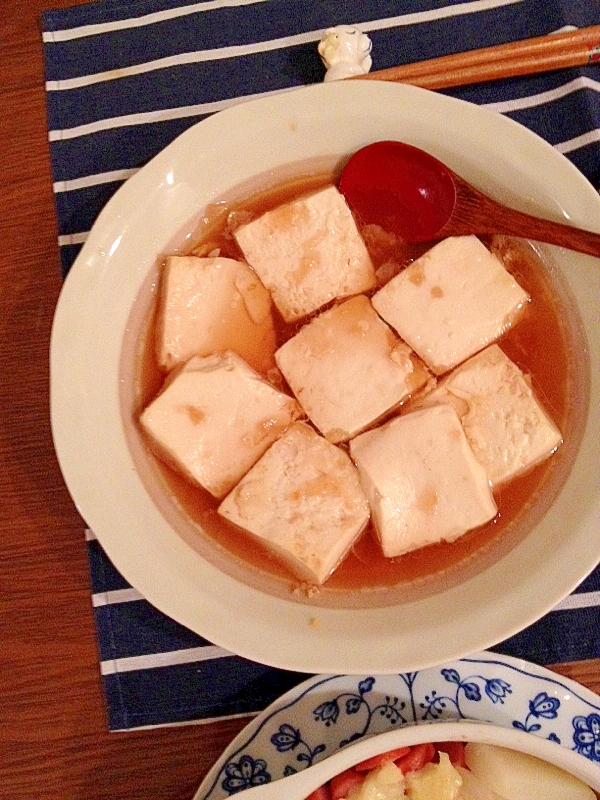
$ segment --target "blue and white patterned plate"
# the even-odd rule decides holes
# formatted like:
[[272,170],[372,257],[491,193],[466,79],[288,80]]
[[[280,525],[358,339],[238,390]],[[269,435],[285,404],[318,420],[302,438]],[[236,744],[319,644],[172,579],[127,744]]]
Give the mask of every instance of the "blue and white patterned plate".
[[315,676],[286,693],[258,716],[235,738],[201,784],[193,800],[221,800],[251,786],[278,779],[308,767],[358,739],[408,724],[465,719],[478,720],[527,732],[556,742],[600,764],[600,698],[584,687],[542,667],[514,658],[485,652],[438,667],[405,674],[374,676]]

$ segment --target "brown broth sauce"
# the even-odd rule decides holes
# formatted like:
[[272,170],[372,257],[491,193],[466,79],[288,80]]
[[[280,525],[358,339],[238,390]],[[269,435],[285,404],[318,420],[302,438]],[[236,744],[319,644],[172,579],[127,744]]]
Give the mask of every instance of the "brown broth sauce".
[[[578,395],[578,380],[570,332],[571,320],[558,299],[556,288],[545,264],[529,244],[513,240],[499,239],[486,243],[501,252],[510,271],[531,296],[531,302],[517,325],[503,336],[499,342],[504,352],[531,376],[536,394],[565,437],[565,442],[551,458],[494,493],[499,510],[493,521],[460,537],[456,542],[435,544],[393,559],[384,558],[372,528],[368,528],[323,588],[315,593],[299,582],[251,536],[218,516],[219,501],[202,489],[195,486],[158,459],[150,457],[164,489],[195,528],[195,535],[205,540],[200,550],[206,553],[206,540],[216,549],[220,566],[232,562],[232,574],[246,576],[249,582],[275,594],[293,596],[301,602],[344,606],[385,605],[434,593],[485,568],[523,538],[552,502],[567,476],[577,448],[578,411],[583,401]],[[238,219],[253,218],[278,205],[331,183],[332,175],[321,175],[288,182],[236,205],[219,205],[205,218],[189,252],[205,255],[218,248],[222,256],[243,258],[226,224],[229,210],[237,212]],[[154,360],[153,311],[147,317],[139,353],[133,405],[133,420],[157,393],[164,379]],[[371,229],[362,231],[376,267],[388,279],[428,249],[430,245],[408,246],[380,237]],[[286,325],[275,310],[278,347],[302,326]],[[190,541],[189,530],[183,537]]]

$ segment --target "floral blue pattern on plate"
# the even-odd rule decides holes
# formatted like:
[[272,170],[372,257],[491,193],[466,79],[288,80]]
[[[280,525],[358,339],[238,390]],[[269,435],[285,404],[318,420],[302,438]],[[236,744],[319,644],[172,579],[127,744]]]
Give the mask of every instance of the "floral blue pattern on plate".
[[223,800],[247,788],[281,778],[308,767],[355,740],[405,725],[468,719],[514,728],[552,740],[600,764],[600,698],[586,688],[547,669],[521,660],[488,652],[483,652],[439,667],[400,675],[358,676],[316,676],[298,685],[272,704],[240,732],[204,779],[193,800]]

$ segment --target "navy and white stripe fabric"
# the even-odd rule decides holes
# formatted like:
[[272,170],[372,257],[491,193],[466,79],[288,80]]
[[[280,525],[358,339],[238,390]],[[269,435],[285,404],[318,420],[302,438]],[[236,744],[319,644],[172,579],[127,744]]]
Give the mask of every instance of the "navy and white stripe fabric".
[[[355,24],[373,40],[373,70],[572,28],[600,24],[600,4],[586,0],[392,0],[107,0],[45,13],[42,20],[45,59],[49,137],[63,274],[67,274],[100,210],[122,183],[187,127],[235,102],[323,80],[324,71],[315,48],[325,28],[336,24]],[[87,532],[94,608],[111,730],[252,714],[305,677],[254,664],[225,652],[161,615],[134,591],[109,562],[92,533]],[[448,90],[448,94],[495,109],[537,132],[573,162],[596,187],[600,187],[600,65]],[[545,664],[600,657],[600,568],[554,611],[526,631],[497,647],[497,651]]]

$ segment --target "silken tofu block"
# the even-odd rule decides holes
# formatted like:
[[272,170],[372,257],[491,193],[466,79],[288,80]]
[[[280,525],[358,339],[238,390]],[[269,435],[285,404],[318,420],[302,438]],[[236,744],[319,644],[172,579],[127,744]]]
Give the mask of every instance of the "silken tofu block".
[[529,297],[505,268],[497,256],[493,255],[474,235],[444,239],[391,280],[373,296],[372,302],[378,312],[416,352],[436,375],[443,374],[497,339],[516,322]]
[[254,272],[243,262],[221,257],[203,258],[192,256],[174,256],[166,258],[162,268],[156,329],[156,346],[158,363],[164,370],[170,370],[194,356],[206,356],[227,350],[234,351],[255,369],[264,374],[274,366],[275,335],[272,320],[270,295]]
[[462,364],[442,379],[436,388],[425,394],[414,403],[415,408],[429,407],[441,403],[448,403],[456,410],[475,457],[484,468],[491,483],[495,486],[513,478],[549,457],[562,441],[561,433],[536,398],[528,378],[504,353],[498,345],[491,345]]
[[361,486],[357,470],[346,453],[327,441],[306,424],[299,422],[290,427],[269,449],[219,506],[219,514],[260,539],[263,544],[285,562],[299,578],[320,585],[328,578],[346,554],[369,520],[369,506]]
[[218,499],[224,497],[275,440],[302,413],[296,400],[274,389],[233,352],[203,358],[194,357],[178,371],[168,378],[162,391],[141,414],[140,422],[161,457],[193,482],[205,488]]
[[286,321],[291,322],[311,314],[333,299],[355,295],[373,289],[376,283],[374,270],[370,257],[343,196],[332,186],[274,209],[236,230],[234,236],[246,259],[272,294],[273,301]]
[[335,443],[348,440],[375,422],[426,383],[430,374],[406,344],[400,341],[376,313],[367,297],[360,295],[346,301],[314,318],[276,352],[275,357],[278,366],[308,416],[328,440]]
[[385,556],[392,557],[444,540],[450,542],[493,518],[497,510],[485,471],[475,458],[454,409],[447,405],[440,405],[395,418],[382,427],[363,433],[350,442],[351,456],[357,465],[370,505],[374,524]]

